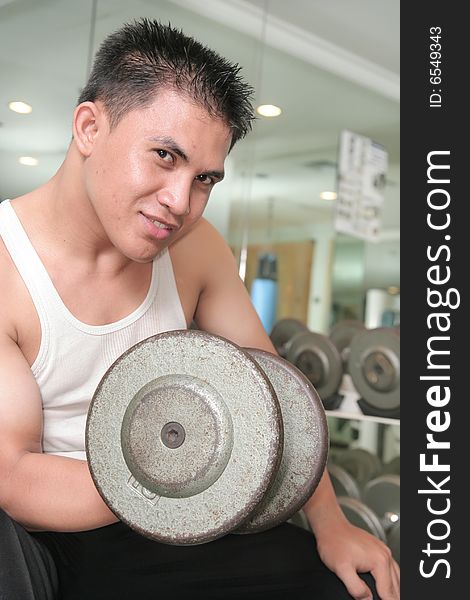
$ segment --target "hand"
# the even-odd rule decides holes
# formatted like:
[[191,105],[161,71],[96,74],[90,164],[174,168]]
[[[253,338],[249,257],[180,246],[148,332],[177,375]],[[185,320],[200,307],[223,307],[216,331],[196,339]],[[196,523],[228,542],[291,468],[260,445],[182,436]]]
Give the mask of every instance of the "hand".
[[381,600],[398,600],[400,596],[400,572],[398,564],[394,560],[388,547],[378,539],[365,531],[354,526],[341,517],[315,528],[318,552],[324,564],[342,580],[351,596],[356,600],[372,600],[372,592],[366,584],[356,573],[370,572],[375,579],[377,591]]

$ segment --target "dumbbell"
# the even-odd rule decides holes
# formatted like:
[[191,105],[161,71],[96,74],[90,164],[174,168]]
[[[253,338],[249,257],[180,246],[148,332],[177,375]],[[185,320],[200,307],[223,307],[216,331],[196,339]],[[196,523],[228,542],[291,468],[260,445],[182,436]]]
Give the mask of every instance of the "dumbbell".
[[399,328],[376,328],[357,333],[351,340],[349,359],[349,370],[354,386],[361,397],[358,403],[364,414],[384,417],[399,418],[400,414],[400,337]]
[[399,476],[393,475],[381,475],[369,481],[365,486],[362,492],[362,500],[377,514],[381,521],[387,533],[395,523],[399,521],[400,513],[400,480]]
[[298,368],[309,380],[317,391],[326,409],[335,409],[339,407],[343,398],[338,392],[342,379],[343,372],[341,356],[332,341],[325,335],[307,330],[296,333],[291,339],[288,345],[286,359]]
[[345,319],[335,324],[331,329],[329,335],[330,339],[336,347],[341,356],[343,367],[343,372],[348,373],[348,367],[351,342],[355,334],[365,330],[366,328],[362,321],[350,319]]
[[362,490],[368,482],[381,474],[383,466],[379,457],[374,453],[364,448],[359,447],[347,449],[335,454],[335,464],[343,468],[353,479],[356,483],[359,489]]
[[359,500],[361,496],[358,484],[352,476],[341,466],[332,462],[329,462],[327,467],[331,482],[337,497],[350,497]]
[[91,474],[97,489],[110,509],[124,522],[145,536],[167,544],[188,545],[205,543],[229,533],[247,534],[265,530],[287,520],[300,510],[315,489],[324,471],[328,449],[328,434],[325,413],[319,396],[304,375],[282,358],[260,350],[242,348],[223,338],[196,329],[159,333],[134,346],[117,359],[104,375],[95,392],[88,413],[86,429],[86,451]]
[[284,318],[276,322],[270,334],[270,338],[278,353],[281,357],[286,358],[289,346],[292,339],[297,333],[302,332],[309,331],[307,326],[299,320],[292,318]]
[[363,501],[377,514],[384,529],[386,537],[386,541],[390,548],[393,556],[398,563],[400,562],[400,478],[396,475],[381,475],[367,483],[362,493]]

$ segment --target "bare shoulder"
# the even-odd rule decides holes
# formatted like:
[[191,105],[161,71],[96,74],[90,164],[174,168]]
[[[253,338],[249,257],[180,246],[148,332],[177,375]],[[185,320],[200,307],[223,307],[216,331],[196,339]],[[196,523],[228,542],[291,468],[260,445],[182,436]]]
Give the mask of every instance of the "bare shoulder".
[[231,340],[241,346],[262,348],[273,353],[274,349],[254,309],[245,285],[239,276],[236,260],[229,246],[217,230],[205,220],[201,220],[182,238],[171,247],[171,254],[179,290],[183,305],[188,307],[189,323],[193,318],[200,329],[216,334]]
[[207,220],[202,218],[180,239],[170,248],[175,270],[189,270],[198,277],[199,281],[203,285],[215,277],[219,278],[221,274],[236,273],[236,261],[230,248],[220,233]]
[[[179,295],[188,325],[197,315],[201,315],[202,307],[207,304],[207,297],[219,294],[222,289],[227,289],[242,285],[238,275],[237,265],[231,250],[219,232],[206,219],[201,219],[181,238],[170,246],[170,254]],[[205,323],[204,327],[209,331],[209,324]]]
[[197,252],[198,255],[207,255],[211,256],[215,250],[231,253],[229,247],[224,239],[214,226],[209,223],[206,219],[202,218],[194,224],[188,232],[171,247],[180,252]]

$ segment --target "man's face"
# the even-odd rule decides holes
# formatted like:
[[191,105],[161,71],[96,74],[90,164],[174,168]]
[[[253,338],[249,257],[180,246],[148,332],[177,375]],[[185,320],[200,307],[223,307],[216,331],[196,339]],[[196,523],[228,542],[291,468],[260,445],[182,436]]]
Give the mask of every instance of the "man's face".
[[210,117],[206,110],[175,91],[163,89],[148,108],[141,108],[127,113],[113,130],[109,131],[106,116],[93,144],[92,151],[85,161],[85,184],[88,197],[97,215],[106,238],[125,256],[140,263],[150,261],[165,247],[183,235],[185,231],[201,217],[213,186],[223,177],[224,161],[229,151],[231,139],[230,129],[221,119]]

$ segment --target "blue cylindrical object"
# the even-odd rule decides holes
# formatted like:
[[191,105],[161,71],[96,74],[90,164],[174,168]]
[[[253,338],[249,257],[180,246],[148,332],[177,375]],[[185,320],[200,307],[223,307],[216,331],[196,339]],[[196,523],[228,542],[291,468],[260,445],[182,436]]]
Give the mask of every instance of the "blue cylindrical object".
[[264,279],[258,278],[253,281],[251,291],[251,299],[256,311],[260,318],[266,332],[269,334],[272,330],[276,320],[278,288],[277,282],[271,279]]
[[263,253],[258,258],[258,269],[256,279],[253,281],[251,289],[251,299],[257,313],[260,318],[265,330],[269,335],[276,321],[278,292],[277,277],[277,258],[275,254],[269,253]]

